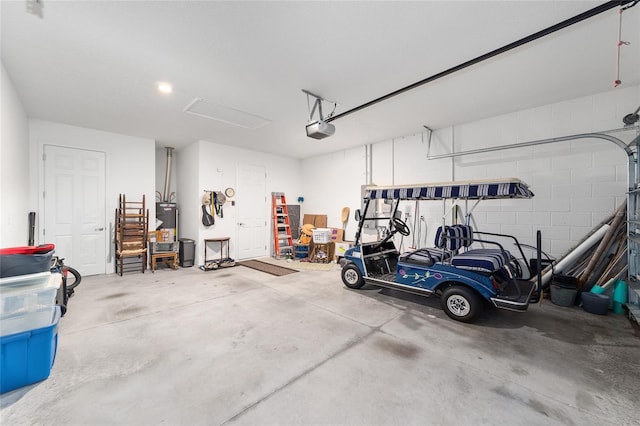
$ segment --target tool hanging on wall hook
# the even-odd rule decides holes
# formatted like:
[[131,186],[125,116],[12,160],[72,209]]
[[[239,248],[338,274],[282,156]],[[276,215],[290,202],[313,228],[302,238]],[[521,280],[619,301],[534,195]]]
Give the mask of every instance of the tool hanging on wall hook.
[[618,39],[616,47],[617,51],[616,54],[616,76],[613,87],[618,87],[622,82],[620,79],[620,59],[621,47],[630,45],[630,42],[624,41],[622,39],[622,15],[625,10],[630,8],[636,5],[638,1],[633,2],[624,6],[619,8],[618,33]]

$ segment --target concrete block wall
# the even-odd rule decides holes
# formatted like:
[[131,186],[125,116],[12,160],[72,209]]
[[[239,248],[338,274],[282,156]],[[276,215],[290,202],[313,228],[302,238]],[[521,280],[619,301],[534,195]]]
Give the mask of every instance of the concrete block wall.
[[[490,200],[481,202],[474,210],[473,218],[478,230],[512,234],[524,243],[535,244],[536,230],[542,230],[544,250],[555,257],[564,254],[623,202],[627,188],[627,157],[622,149],[610,142],[599,139],[584,139],[435,160],[427,160],[427,151],[433,155],[471,150],[555,137],[623,128],[622,118],[640,105],[640,85],[627,88],[619,88],[598,94],[435,130],[429,145],[426,133],[371,144],[373,159],[370,173],[373,184],[384,185],[516,177],[529,184],[536,197],[529,200]],[[358,168],[345,179],[331,182],[330,188],[311,184],[309,175],[304,178],[307,199],[323,199],[325,212],[338,211],[340,206],[334,201],[336,184],[346,194],[359,194],[359,186],[366,183],[367,171],[363,148],[346,151],[341,157],[338,153],[303,160],[303,170],[329,168],[335,169]],[[443,220],[443,205],[438,202],[421,203],[419,214],[428,221],[427,241],[432,242],[437,227]],[[628,144],[636,133],[627,131],[612,134]],[[357,162],[347,153],[352,151],[361,153]],[[360,199],[349,202],[357,206]],[[447,213],[446,220],[451,222],[451,215]]]
[[[478,206],[474,218],[478,228],[490,232],[513,234],[523,241],[533,243],[537,229],[542,230],[544,250],[555,256],[564,254],[613,211],[624,200],[627,187],[627,157],[623,150],[607,141],[596,138],[571,141],[458,157],[453,161],[453,174],[456,180],[516,177],[528,183],[535,194],[532,200],[485,201]],[[596,132],[623,127],[622,117],[635,109],[640,102],[640,88],[637,86],[517,112],[470,123],[453,126],[453,151],[456,152],[582,133]],[[628,143],[634,136],[634,131],[613,134]]]

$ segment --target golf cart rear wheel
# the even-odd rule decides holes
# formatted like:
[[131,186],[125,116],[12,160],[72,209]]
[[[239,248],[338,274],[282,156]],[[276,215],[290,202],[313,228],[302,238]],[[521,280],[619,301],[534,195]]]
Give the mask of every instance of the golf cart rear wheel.
[[471,289],[461,286],[456,286],[454,285],[444,290],[441,297],[441,306],[445,313],[451,318],[458,321],[466,322],[470,322],[482,311],[482,302],[478,295]]
[[352,289],[359,289],[364,285],[364,281],[361,273],[358,267],[352,263],[344,266],[341,274],[343,283],[348,287]]

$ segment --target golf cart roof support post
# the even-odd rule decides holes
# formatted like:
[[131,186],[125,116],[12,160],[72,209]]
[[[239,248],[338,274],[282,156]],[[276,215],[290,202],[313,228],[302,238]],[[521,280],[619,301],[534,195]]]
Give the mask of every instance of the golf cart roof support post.
[[364,208],[361,214],[359,222],[357,231],[355,237],[355,243],[354,243],[357,247],[358,243],[361,243],[361,235],[365,220],[369,205],[371,201],[371,199],[367,199],[364,205]]
[[465,221],[467,225],[471,225],[470,220],[471,217],[473,212],[480,202],[484,200],[481,199],[478,199],[471,208],[472,209],[467,210],[465,213],[466,220]]
[[457,201],[456,199],[452,199],[452,203],[451,207],[447,209],[446,206],[446,202],[447,198],[442,201],[444,202],[443,215],[442,220],[443,218],[443,228],[446,224],[446,219],[447,215],[451,213],[455,208],[457,205],[458,207]]
[[[395,228],[393,222],[396,217],[397,210],[401,200],[397,199],[398,200],[393,200],[392,209],[391,207],[389,222],[388,227],[388,231],[391,232]],[[395,237],[391,240],[395,243]]]
[[[415,218],[419,217],[417,215],[414,219],[413,223],[412,234],[412,240],[411,247],[418,248],[422,247],[420,238],[422,234],[423,224],[421,220]],[[426,226],[425,228],[425,233],[426,231]],[[425,236],[425,240],[426,242],[426,238]]]
[[[465,210],[463,216],[463,223],[466,225],[471,225],[470,222],[471,212],[469,208],[469,199],[465,200]],[[477,203],[473,206],[477,205]]]
[[444,231],[444,227],[446,226],[446,218],[447,212],[446,199],[443,199],[442,217],[442,221],[441,225]]
[[[476,200],[471,209],[468,208],[468,204],[469,200],[465,198],[465,203],[464,212],[460,213],[461,209],[458,209],[458,213],[462,214],[464,224],[471,225],[471,217],[473,211],[483,199]],[[456,207],[460,207],[458,204],[456,199],[453,199],[451,207],[447,209],[446,203],[446,199],[443,200],[443,204],[442,227],[446,226],[446,218],[448,214],[455,210]]]

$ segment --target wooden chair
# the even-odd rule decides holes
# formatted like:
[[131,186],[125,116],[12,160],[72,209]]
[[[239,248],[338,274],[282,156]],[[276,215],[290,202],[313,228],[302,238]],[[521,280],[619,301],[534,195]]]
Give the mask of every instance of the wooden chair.
[[140,270],[144,273],[146,269],[148,248],[147,243],[148,235],[149,212],[146,206],[145,196],[142,197],[142,201],[138,202],[127,201],[124,194],[120,194],[118,207],[115,213],[115,272],[122,276],[124,272],[136,270]]

